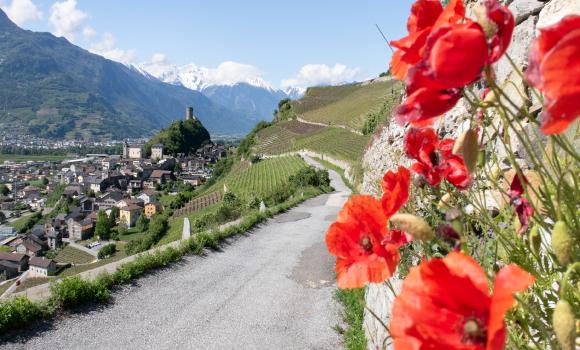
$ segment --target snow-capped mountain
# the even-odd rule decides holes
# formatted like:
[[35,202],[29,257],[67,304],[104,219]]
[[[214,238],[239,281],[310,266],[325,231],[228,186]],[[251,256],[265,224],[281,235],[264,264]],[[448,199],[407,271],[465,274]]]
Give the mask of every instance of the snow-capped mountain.
[[259,76],[259,72],[254,67],[234,62],[225,62],[216,68],[208,68],[190,64],[182,66],[164,63],[144,63],[133,68],[147,76],[154,77],[166,83],[183,86],[189,89],[201,92],[214,102],[235,111],[245,113],[250,119],[261,120],[271,120],[273,112],[281,99],[288,98],[295,99],[301,97],[304,91],[294,88],[289,89],[285,91],[273,88],[269,83]]

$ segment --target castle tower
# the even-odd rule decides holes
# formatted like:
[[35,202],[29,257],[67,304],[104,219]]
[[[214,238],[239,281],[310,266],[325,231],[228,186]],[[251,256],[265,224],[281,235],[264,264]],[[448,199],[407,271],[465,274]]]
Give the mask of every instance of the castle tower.
[[194,119],[193,112],[193,107],[189,106],[186,109],[186,115],[185,120],[190,120]]

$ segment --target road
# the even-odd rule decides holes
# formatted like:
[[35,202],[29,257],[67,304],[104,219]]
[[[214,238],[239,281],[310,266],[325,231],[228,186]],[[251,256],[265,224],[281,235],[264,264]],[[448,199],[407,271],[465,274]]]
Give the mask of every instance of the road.
[[334,299],[335,285],[332,257],[327,253],[324,241],[325,231],[350,193],[338,174],[331,172],[331,179],[337,192],[309,200],[286,213],[271,219],[251,232],[230,240],[220,252],[209,252],[204,256],[187,257],[183,263],[140,279],[135,285],[123,287],[114,293],[114,300],[110,305],[68,316],[0,345],[1,349],[167,349],[342,349],[341,338],[332,327],[340,323],[340,307]]

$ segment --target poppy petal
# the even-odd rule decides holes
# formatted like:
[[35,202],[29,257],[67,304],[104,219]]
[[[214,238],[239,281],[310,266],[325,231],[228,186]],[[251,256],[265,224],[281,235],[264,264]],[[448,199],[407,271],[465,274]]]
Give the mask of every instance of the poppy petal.
[[410,173],[408,169],[402,166],[400,166],[397,173],[391,171],[387,171],[384,176],[382,182],[383,196],[381,202],[385,216],[389,217],[398,211],[401,207],[407,203],[409,195]]
[[523,292],[535,282],[535,278],[530,274],[514,264],[510,264],[501,269],[498,273],[495,279],[489,319],[487,333],[487,349],[494,350],[499,349],[503,349],[506,333],[504,320],[506,312],[515,304],[515,299],[512,294],[519,292]]
[[443,11],[443,8],[439,0],[418,0],[412,5],[411,10],[411,14],[408,19],[407,24],[407,28],[410,34],[416,32],[432,26],[435,24],[438,18]]
[[495,63],[504,55],[508,48],[511,41],[515,25],[515,20],[512,13],[507,7],[503,6],[496,0],[485,0],[485,6],[487,11],[487,15],[490,20],[496,24],[497,31],[491,41],[491,52],[488,63]]
[[418,127],[423,127],[430,126],[434,122],[436,118],[453,108],[461,97],[461,93],[459,89],[454,89],[439,91],[426,88],[420,88],[408,96],[407,100],[395,109],[394,115],[400,125],[404,125],[405,123],[409,123],[413,126]]

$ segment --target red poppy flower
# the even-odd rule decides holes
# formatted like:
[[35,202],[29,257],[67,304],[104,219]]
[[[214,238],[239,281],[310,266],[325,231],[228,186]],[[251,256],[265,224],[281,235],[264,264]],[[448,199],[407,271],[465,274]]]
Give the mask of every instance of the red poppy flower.
[[383,195],[381,202],[384,213],[387,217],[390,217],[398,211],[408,201],[409,193],[409,188],[411,179],[409,170],[402,166],[400,166],[397,173],[391,171],[387,171],[384,176],[382,182]]
[[399,49],[394,54],[391,62],[392,72],[398,79],[403,80],[406,75],[409,68],[417,63],[422,57],[428,35],[433,31],[446,24],[458,23],[465,15],[465,7],[462,0],[451,0],[444,10],[439,0],[417,0],[413,5],[411,9],[411,14],[407,22],[408,36],[399,40],[391,42],[391,45]]
[[515,20],[513,15],[507,7],[502,5],[496,0],[485,0],[485,5],[488,19],[494,23],[495,27],[495,32],[490,41],[490,48],[491,50],[488,63],[495,63],[504,55],[508,48],[511,41],[515,25]]
[[464,162],[462,156],[451,154],[455,140],[451,139],[446,139],[439,141],[438,137],[434,129],[430,128],[418,129],[410,128],[405,137],[405,150],[407,155],[412,158],[418,161],[411,166],[412,170],[424,177],[431,186],[436,186],[440,183],[442,179],[446,179],[457,188],[464,189],[468,187],[471,183],[471,179]]
[[407,100],[395,110],[394,115],[400,124],[409,123],[415,127],[423,127],[432,124],[434,119],[453,108],[461,96],[461,88],[479,79],[485,66],[495,62],[505,53],[511,39],[515,22],[512,14],[505,6],[501,6],[496,0],[485,0],[487,21],[493,25],[494,32],[488,38],[481,25],[465,17],[465,7],[462,0],[451,1],[444,10],[434,1],[418,0],[413,6],[407,27],[409,32],[408,36],[390,44],[399,49],[394,53],[391,63],[393,74],[400,79],[406,78]]
[[[518,174],[515,174],[511,184],[510,191],[510,203],[515,207],[516,213],[521,226],[517,233],[523,234],[529,226],[530,221],[529,218],[533,215],[534,211],[528,200],[523,196],[524,192],[524,189],[519,177]],[[528,182],[527,178],[522,174],[521,175],[526,185]]]
[[337,221],[330,226],[326,236],[326,242],[330,253],[337,257],[336,265],[337,281],[339,288],[359,288],[370,282],[382,282],[393,275],[400,258],[398,248],[399,242],[391,242],[387,227],[387,218],[383,212],[380,201],[371,196],[354,196],[347,202],[338,215]]
[[400,295],[395,299],[390,327],[395,350],[443,349],[494,350],[503,349],[506,337],[505,314],[515,304],[514,293],[524,291],[535,282],[534,277],[516,265],[511,264],[501,269],[495,278],[493,296],[489,294],[488,284],[485,272],[474,259],[461,253],[453,252],[442,259],[434,259],[422,262],[419,266],[412,268],[404,282]]
[[532,43],[529,54],[529,66],[526,72],[527,80],[544,94],[544,106],[542,132],[546,134],[559,134],[565,131],[571,123],[580,116],[580,105],[578,101],[580,97],[580,16],[567,16],[555,25],[546,28],[540,29],[540,33],[536,40]]

